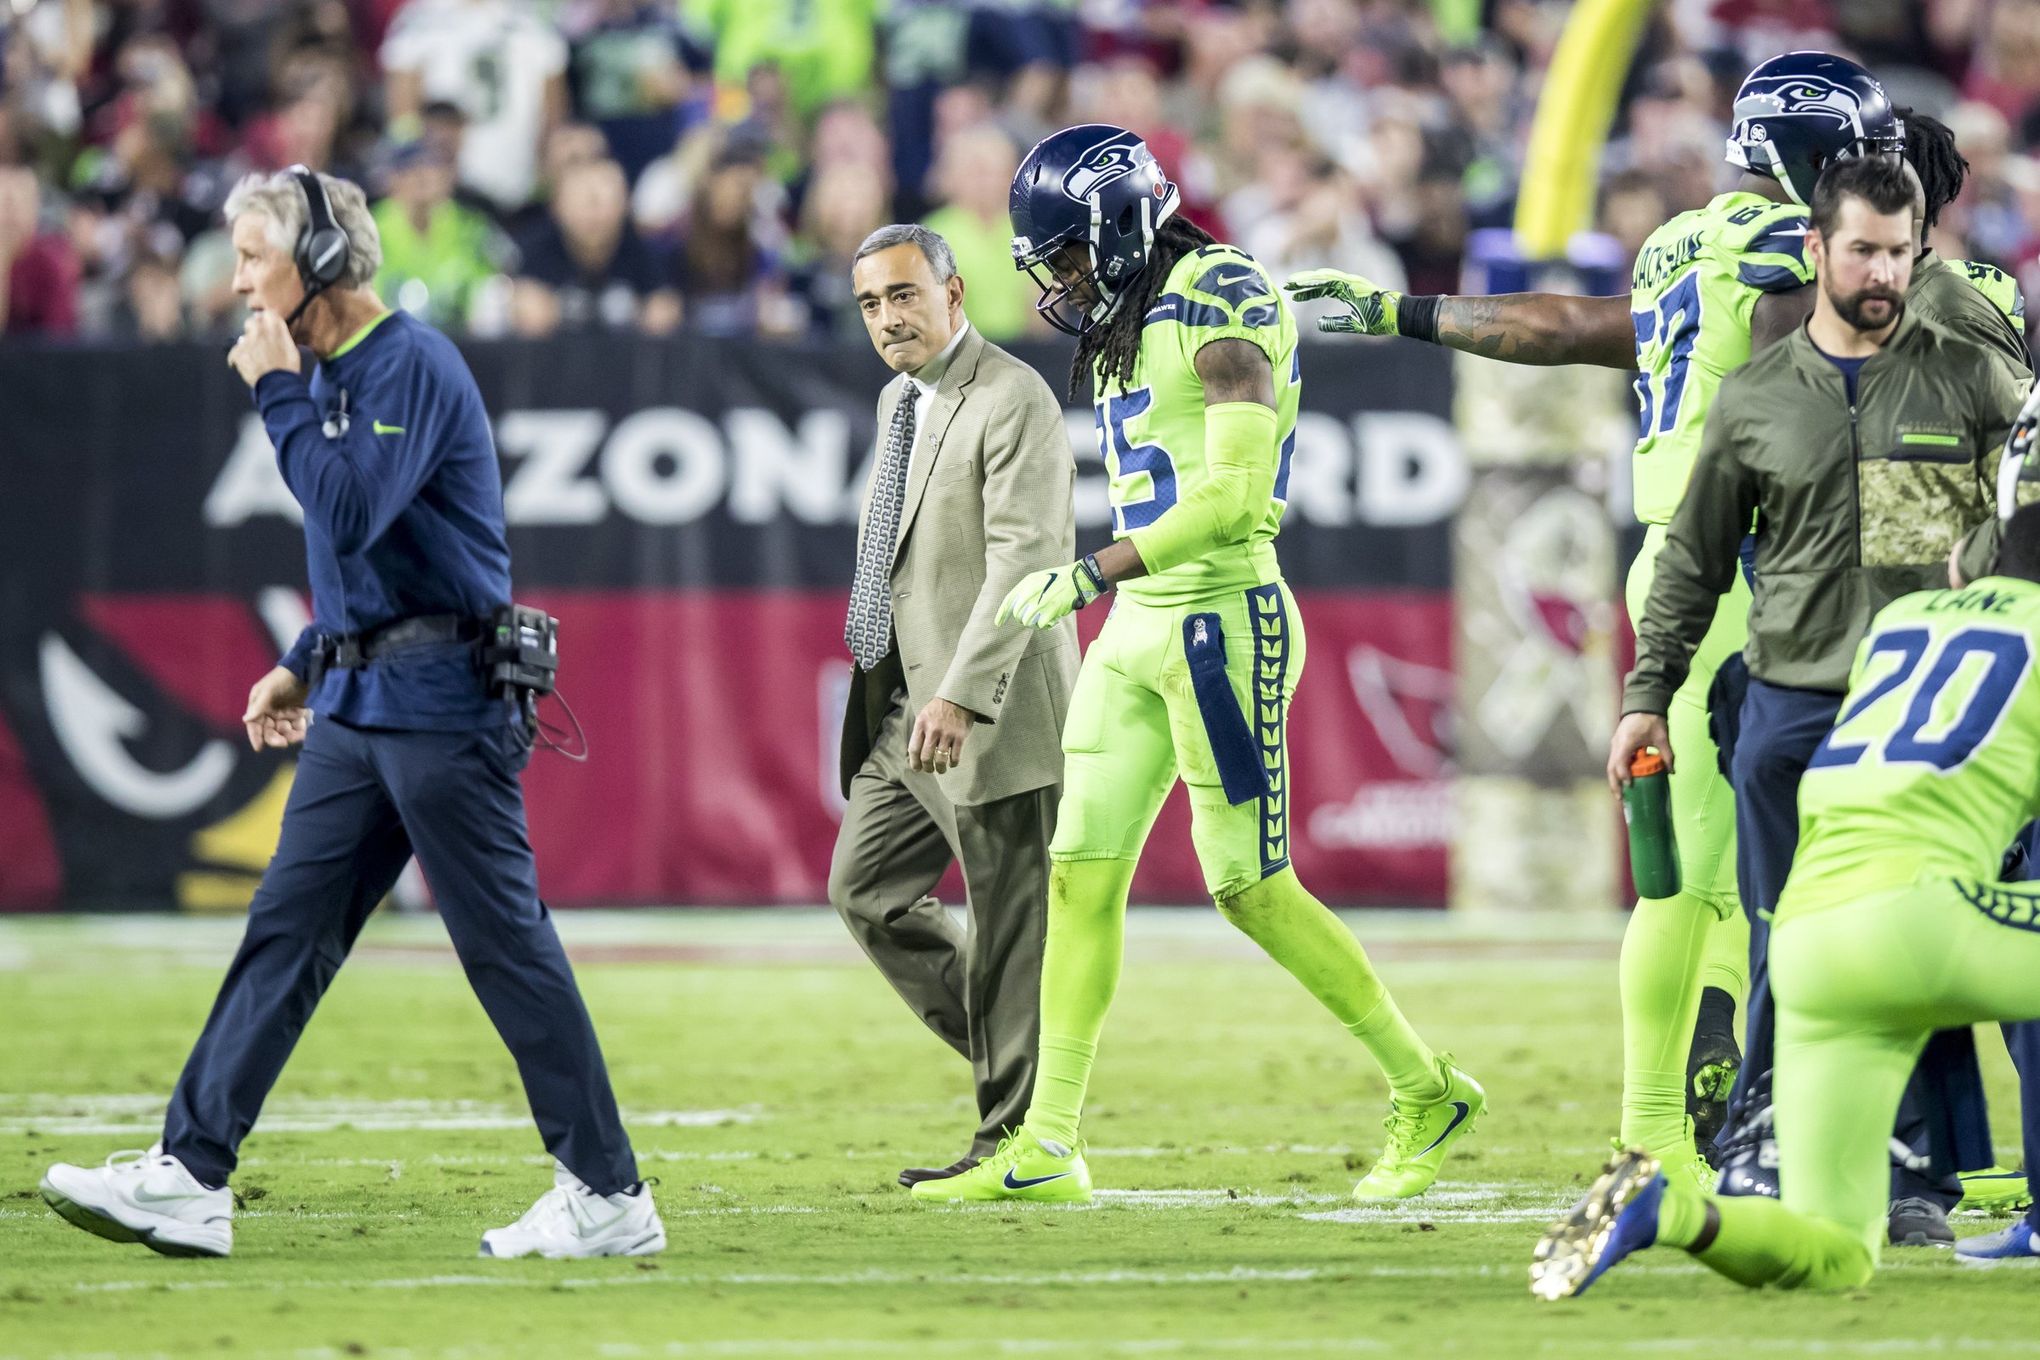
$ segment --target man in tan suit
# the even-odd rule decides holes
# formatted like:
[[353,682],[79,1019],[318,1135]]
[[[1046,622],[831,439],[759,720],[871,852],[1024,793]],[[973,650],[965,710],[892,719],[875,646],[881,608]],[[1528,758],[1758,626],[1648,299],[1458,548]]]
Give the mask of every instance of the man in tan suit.
[[[992,1152],[1005,1126],[1017,1126],[1031,1099],[1035,1063],[1049,849],[1062,776],[1060,736],[1080,656],[1072,622],[1042,633],[994,626],[999,604],[1019,578],[1074,557],[1073,460],[1060,404],[1041,377],[969,328],[953,254],[939,235],[901,224],[871,234],[852,263],[854,295],[878,353],[900,377],[886,385],[878,405],[879,445],[860,520],[859,551],[845,636],[855,659],[841,745],[841,776],[848,803],[830,871],[829,897],[864,950],[928,1028],[971,1062],[980,1119],[967,1156],[949,1168],[903,1170],[902,1184],[959,1174]],[[952,860],[962,862],[970,924],[961,928],[931,894]]]

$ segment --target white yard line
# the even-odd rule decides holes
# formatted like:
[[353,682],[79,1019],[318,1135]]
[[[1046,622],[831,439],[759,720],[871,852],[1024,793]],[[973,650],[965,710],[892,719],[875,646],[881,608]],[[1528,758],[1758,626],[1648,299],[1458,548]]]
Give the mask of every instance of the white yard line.
[[[345,1129],[364,1131],[487,1131],[531,1128],[532,1118],[527,1110],[491,1102],[438,1100],[287,1097],[270,1101],[260,1122],[263,1132],[325,1133]],[[92,1094],[68,1095],[34,1093],[0,1096],[0,1135],[86,1136],[137,1136],[159,1134],[167,1102],[163,1095]],[[756,1107],[734,1109],[625,1111],[625,1123],[634,1128],[680,1127],[701,1128],[749,1124],[760,1116]]]
[[[1381,1354],[1398,1348],[1370,1337],[1233,1337],[1068,1340],[975,1337],[969,1344],[970,1353],[1003,1356],[1164,1356],[1218,1352],[1251,1355]],[[741,1360],[746,1357],[931,1356],[946,1360],[959,1352],[955,1339],[747,1338],[743,1339],[653,1343],[595,1342],[584,1353],[606,1360]],[[1735,1349],[1768,1354],[1858,1356],[1935,1354],[1978,1355],[2040,1355],[2040,1340],[1966,1337],[1940,1334],[1930,1340],[1898,1338],[1874,1341],[1831,1341],[1776,1337],[1736,1338]],[[1713,1336],[1598,1341],[1596,1354],[1675,1355],[1719,1355],[1723,1342]],[[377,1346],[373,1353],[383,1360],[496,1360],[503,1352],[499,1346],[457,1346],[423,1349]],[[342,1360],[343,1353],[332,1346],[240,1352],[251,1360]],[[166,1352],[93,1351],[54,1354],[44,1360],[176,1360]],[[0,1360],[24,1360],[1,1352]]]
[[710,1274],[658,1272],[554,1278],[541,1276],[473,1273],[345,1280],[132,1279],[76,1284],[73,1291],[85,1294],[160,1290],[188,1292],[234,1289],[261,1292],[378,1289],[410,1291],[461,1288],[591,1289],[661,1285],[688,1287],[848,1287],[901,1284],[965,1287],[1081,1287],[1137,1284],[1167,1286],[1257,1283],[1292,1283],[1360,1278],[1460,1279],[1522,1273],[1518,1269],[1483,1266],[1383,1266],[1375,1267],[1303,1267],[1276,1269],[1237,1267],[1226,1270],[1186,1271],[1127,1269],[1092,1271],[982,1273],[871,1269],[847,1272],[743,1272]]

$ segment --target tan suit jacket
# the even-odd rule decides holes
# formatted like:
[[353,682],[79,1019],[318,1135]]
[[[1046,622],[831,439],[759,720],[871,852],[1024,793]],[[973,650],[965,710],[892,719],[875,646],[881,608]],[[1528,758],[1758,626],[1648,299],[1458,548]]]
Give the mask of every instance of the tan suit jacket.
[[[1073,619],[1043,631],[993,621],[1010,588],[1025,574],[1066,564],[1075,559],[1074,464],[1061,405],[1039,373],[987,341],[974,328],[965,335],[936,387],[909,469],[891,576],[895,643],[903,669],[911,720],[930,699],[942,697],[978,715],[958,768],[937,777],[942,792],[955,805],[975,806],[1061,782],[1061,733],[1080,657]],[[887,666],[868,674],[855,666],[844,722],[840,773],[845,794],[877,737],[891,697],[866,690],[886,677]],[[877,409],[881,437],[910,380],[901,374],[884,387]],[[867,481],[860,518],[860,545],[870,510],[871,487]]]

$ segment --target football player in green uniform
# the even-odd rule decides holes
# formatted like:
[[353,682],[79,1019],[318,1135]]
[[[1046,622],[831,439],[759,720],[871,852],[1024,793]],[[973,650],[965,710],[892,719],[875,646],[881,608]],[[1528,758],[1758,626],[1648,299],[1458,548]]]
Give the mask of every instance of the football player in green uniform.
[[1305,659],[1303,626],[1273,546],[1284,509],[1301,384],[1294,317],[1259,263],[1176,216],[1178,193],[1139,138],[1114,126],[1082,125],[1044,139],[1021,164],[1011,195],[1015,260],[1043,286],[1042,314],[1079,339],[1072,382],[1094,388],[1115,542],[1069,565],[1023,578],[1004,602],[999,620],[1044,628],[1113,590],[1120,598],[1084,659],[1064,730],[1065,778],[1054,839],[1042,984],[1040,1056],[1031,1109],[996,1154],[965,1174],[913,1187],[917,1200],[1084,1202],[1092,1192],[1078,1125],[1096,1046],[1121,968],[1124,914],[1137,857],[1166,795],[1180,777],[1188,788],[1196,855],[1217,908],[1308,988],[1372,1052],[1391,1086],[1387,1148],[1354,1192],[1361,1199],[1399,1199],[1423,1192],[1487,1106],[1481,1086],[1417,1037],[1345,925],[1303,888],[1290,864],[1285,717]]
[[1982,1022],[2040,1019],[2040,887],[1996,881],[2003,849],[2040,810],[2040,677],[2040,506],[2028,506],[2008,522],[1994,574],[1960,588],[1904,596],[1879,613],[1856,655],[1846,700],[1799,786],[1800,842],[1774,923],[1770,960],[1779,1002],[1775,1091],[1783,1199],[1713,1196],[1661,1171],[1656,1158],[1634,1147],[1616,1155],[1580,1205],[1544,1235],[1531,1268],[1533,1294],[1550,1300],[1578,1295],[1628,1254],[1651,1245],[1680,1247],[1742,1285],[1849,1289],[1871,1278],[1883,1242],[1890,1124],[1915,1063],[1932,1031]]
[[[1671,220],[1650,237],[1636,259],[1629,299],[1540,294],[1412,299],[1329,269],[1297,275],[1285,286],[1300,299],[1327,297],[1346,303],[1352,314],[1320,319],[1324,331],[1415,336],[1471,353],[1527,364],[1587,363],[1635,370],[1641,423],[1632,465],[1635,510],[1647,531],[1624,592],[1633,619],[1646,597],[1672,512],[1683,493],[1714,392],[1723,375],[1802,322],[1811,307],[1810,271],[1802,249],[1806,200],[1821,166],[1839,156],[1903,152],[1921,182],[1922,246],[1906,305],[2023,366],[2023,302],[2015,282],[1990,266],[1938,260],[1924,245],[1924,232],[1960,190],[1965,167],[1944,124],[1888,106],[1874,77],[1853,63],[1821,53],[1790,53],[1757,66],[1739,89],[1728,159],[1746,171],[1733,191]],[[1620,964],[1625,1052],[1621,1138],[1710,1180],[1704,1161],[1685,1153],[1685,1116],[1697,1111],[1705,1144],[1722,1118],[1734,1054],[1725,1036],[1700,1036],[1687,1045],[1704,990],[1717,989],[1739,999],[1746,979],[1749,925],[1737,905],[1733,801],[1708,729],[1706,702],[1718,666],[1744,644],[1748,582],[1736,581],[1668,714],[1675,749],[1696,751],[1671,776],[1683,891],[1674,898],[1640,901],[1625,934]]]

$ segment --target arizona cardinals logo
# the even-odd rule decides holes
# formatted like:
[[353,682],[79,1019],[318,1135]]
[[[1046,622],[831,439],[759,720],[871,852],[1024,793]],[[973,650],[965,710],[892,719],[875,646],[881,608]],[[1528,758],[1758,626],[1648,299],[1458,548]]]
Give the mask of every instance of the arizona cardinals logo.
[[1134,172],[1141,167],[1143,160],[1151,161],[1152,157],[1138,141],[1127,139],[1114,139],[1099,144],[1090,149],[1065,175],[1062,181],[1063,191],[1078,202],[1086,201],[1098,188]]
[[1855,91],[1824,76],[1790,75],[1748,81],[1732,108],[1738,135],[1744,134],[1748,119],[1784,116],[1816,119],[1840,129],[1849,129],[1857,138],[1864,135],[1861,117],[1862,98]]

